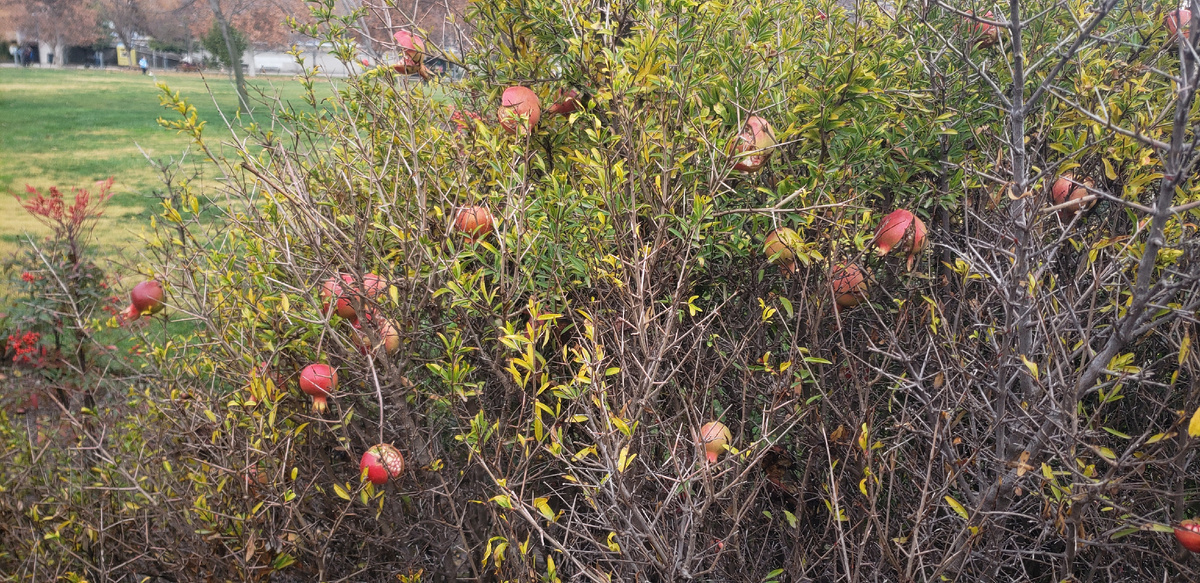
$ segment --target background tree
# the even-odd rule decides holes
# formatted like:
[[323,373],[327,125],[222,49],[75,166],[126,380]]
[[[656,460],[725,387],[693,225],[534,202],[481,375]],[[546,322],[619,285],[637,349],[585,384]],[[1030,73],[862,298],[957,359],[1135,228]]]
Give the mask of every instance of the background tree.
[[230,37],[233,42],[233,55],[228,52],[225,36],[218,23],[214,21],[207,35],[203,38],[202,42],[205,49],[220,66],[232,69],[235,63],[239,65],[246,46],[246,41],[238,29],[230,29]]
[[24,37],[39,44],[39,54],[43,64],[51,63],[51,56],[55,66],[60,67],[65,63],[67,47],[71,45],[91,45],[99,35],[96,14],[87,4],[68,0],[33,0],[26,2],[20,2],[9,0],[6,4],[15,25]]
[[[133,51],[136,47],[135,42],[139,35],[145,35],[147,30],[146,13],[145,5],[150,0],[96,0],[95,4],[100,18],[112,27],[112,31],[127,51]],[[131,59],[130,66],[135,68],[136,64]]]

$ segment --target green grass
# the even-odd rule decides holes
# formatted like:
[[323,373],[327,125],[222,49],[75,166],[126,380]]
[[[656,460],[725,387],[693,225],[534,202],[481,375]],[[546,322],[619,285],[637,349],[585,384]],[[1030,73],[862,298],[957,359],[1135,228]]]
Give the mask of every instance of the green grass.
[[[145,230],[155,200],[148,195],[162,184],[141,151],[155,159],[179,158],[190,145],[188,138],[159,127],[157,119],[175,114],[161,107],[155,78],[124,70],[69,70],[3,69],[0,73],[0,192],[24,196],[26,184],[42,189],[50,186],[92,188],[95,182],[114,176],[114,194],[95,233],[95,243],[101,257],[120,253]],[[218,109],[231,116],[236,108],[235,92],[225,75],[210,74],[206,82],[197,74],[166,74],[156,77],[193,102],[202,121],[207,119],[210,138],[226,133]],[[23,233],[42,234],[45,230],[19,207],[13,196],[0,196],[0,257],[13,253]],[[292,78],[275,77],[250,80],[252,101],[260,91],[301,105],[303,89],[300,83]],[[193,151],[190,155],[194,162],[202,161]],[[328,92],[328,84],[317,84]]]

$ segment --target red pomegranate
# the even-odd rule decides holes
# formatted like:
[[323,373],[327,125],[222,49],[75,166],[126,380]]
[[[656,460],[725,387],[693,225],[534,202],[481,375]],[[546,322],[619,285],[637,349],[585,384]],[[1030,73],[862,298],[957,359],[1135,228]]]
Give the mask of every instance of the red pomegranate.
[[772,231],[764,241],[764,252],[769,262],[778,266],[786,276],[795,272],[795,249],[800,248],[801,242],[798,234],[793,229],[782,227]]
[[1181,545],[1188,550],[1194,553],[1200,553],[1200,522],[1191,519],[1187,519],[1180,522],[1179,526],[1174,528],[1174,535]]
[[301,371],[299,385],[303,392],[313,397],[313,412],[322,413],[327,410],[327,399],[337,387],[338,378],[336,369],[326,364],[310,364]]
[[907,269],[912,269],[915,256],[927,247],[927,231],[924,223],[911,212],[903,209],[899,209],[892,212],[882,220],[876,232],[874,241],[879,255],[884,256],[894,249],[907,255]]
[[725,451],[732,438],[730,430],[722,423],[717,421],[713,421],[703,425],[700,431],[699,444],[705,449],[705,457],[709,463],[715,463],[719,455]]
[[468,133],[474,131],[476,123],[481,121],[481,117],[477,113],[470,111],[458,110],[452,108],[452,112],[450,117],[450,121],[455,124],[457,133]]
[[362,456],[360,464],[360,472],[364,472],[372,484],[380,486],[386,483],[389,478],[397,478],[404,472],[404,457],[393,445],[381,443],[371,447]]
[[354,307],[355,301],[364,304],[378,299],[387,288],[387,282],[377,275],[372,273],[364,274],[361,286],[352,274],[342,273],[325,281],[322,285],[321,296],[325,303],[323,309],[325,313],[329,312],[331,302],[336,299],[335,308],[337,314],[353,323],[358,319]]
[[539,98],[531,89],[521,86],[514,86],[504,90],[501,100],[501,105],[497,113],[501,125],[508,133],[513,134],[531,132],[540,119],[541,109]]
[[546,113],[551,116],[556,115],[570,116],[569,115],[583,108],[579,100],[579,94],[574,88],[558,89],[557,98],[554,104],[547,108]]
[[1185,37],[1189,36],[1189,28],[1192,15],[1189,9],[1178,9],[1168,13],[1164,19],[1164,23],[1168,33],[1168,42],[1176,42],[1179,31],[1182,30]]
[[402,74],[418,74],[427,79],[429,74],[423,63],[425,47],[424,39],[408,31],[402,30],[394,33],[393,37],[396,42],[400,58],[399,62],[393,65],[393,69]]
[[1089,189],[1095,186],[1094,180],[1089,177],[1078,179],[1072,174],[1068,173],[1059,177],[1052,186],[1051,196],[1054,206],[1073,201],[1081,201],[1075,204],[1067,206],[1060,210],[1060,215],[1064,220],[1068,220],[1078,213],[1092,208],[1097,200],[1084,201],[1080,200],[1089,195]]
[[[385,353],[389,355],[394,354],[400,348],[400,338],[396,326],[388,319],[378,316],[373,312],[368,312],[365,317],[352,324],[351,340],[359,349],[361,353],[365,355],[369,352],[377,352],[377,348],[383,348]],[[379,339],[379,345],[372,345],[371,336],[364,327],[369,327]]]
[[836,263],[831,270],[831,285],[835,298],[836,306],[840,309],[848,309],[858,305],[867,298],[868,284],[868,272],[855,263]]
[[123,314],[124,318],[129,321],[137,320],[141,315],[152,315],[162,310],[165,293],[161,284],[155,280],[147,280],[136,285],[130,292],[130,304]]
[[464,235],[468,242],[477,242],[491,233],[494,227],[494,219],[489,210],[483,206],[474,205],[464,207],[458,211],[455,220],[455,229]]
[[409,31],[401,30],[394,33],[393,37],[396,42],[398,49],[408,58],[418,63],[423,62],[425,47],[425,42],[423,38]]
[[[973,35],[977,35],[976,46],[983,48],[994,46],[999,42],[999,29],[994,25],[981,22],[973,22],[970,28]],[[995,18],[994,17],[992,10],[985,13],[984,18],[991,20]],[[972,10],[967,12],[974,14]]]
[[735,160],[734,169],[741,172],[752,173],[759,171],[770,157],[772,150],[776,143],[772,128],[768,122],[759,116],[750,116],[747,121],[743,130],[732,143],[732,155]]

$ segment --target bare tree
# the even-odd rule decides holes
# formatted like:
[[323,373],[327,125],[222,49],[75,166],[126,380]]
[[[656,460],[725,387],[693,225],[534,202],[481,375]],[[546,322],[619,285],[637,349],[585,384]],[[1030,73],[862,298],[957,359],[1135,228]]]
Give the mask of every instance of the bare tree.
[[95,12],[83,3],[67,0],[34,0],[27,2],[7,2],[14,23],[25,37],[38,42],[41,46],[40,55],[43,64],[49,64],[51,56],[55,66],[61,66],[65,63],[67,46],[74,44],[91,44],[99,34]]

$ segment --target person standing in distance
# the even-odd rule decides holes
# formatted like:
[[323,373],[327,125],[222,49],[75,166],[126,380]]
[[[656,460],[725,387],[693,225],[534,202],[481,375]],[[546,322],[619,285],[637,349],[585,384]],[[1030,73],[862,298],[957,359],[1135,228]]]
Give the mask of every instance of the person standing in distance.
[[141,69],[142,74],[146,76],[148,69],[148,63],[144,56],[139,59],[138,64]]

